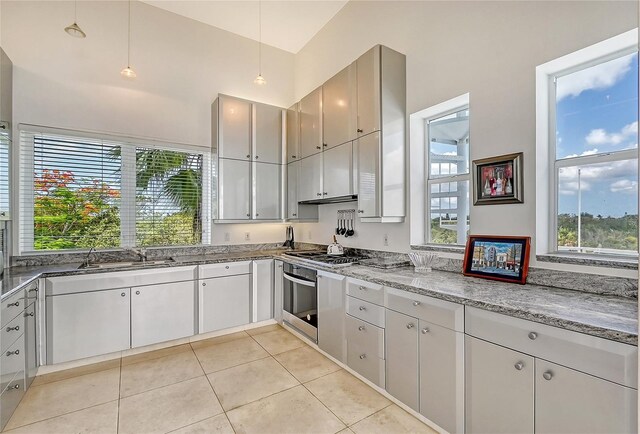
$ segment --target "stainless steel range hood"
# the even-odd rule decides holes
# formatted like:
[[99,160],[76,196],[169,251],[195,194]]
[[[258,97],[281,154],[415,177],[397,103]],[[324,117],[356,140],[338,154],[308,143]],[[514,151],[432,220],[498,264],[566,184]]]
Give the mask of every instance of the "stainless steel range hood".
[[310,205],[317,204],[324,204],[339,203],[357,201],[358,197],[357,195],[348,195],[344,196],[334,197],[314,200],[304,201],[297,202],[300,204]]

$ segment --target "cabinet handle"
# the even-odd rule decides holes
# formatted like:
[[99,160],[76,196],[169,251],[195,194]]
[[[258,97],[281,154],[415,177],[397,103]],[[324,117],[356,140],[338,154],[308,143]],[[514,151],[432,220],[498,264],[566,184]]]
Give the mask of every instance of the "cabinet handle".
[[292,214],[294,217],[298,215],[295,213]]
[[365,311],[366,309],[366,307],[364,306],[360,306],[359,309],[361,311]]
[[15,385],[10,388],[12,389],[17,390],[21,387],[20,386],[19,384],[15,384]]
[[25,313],[24,315],[25,319],[27,317],[32,317],[34,316],[34,312],[28,312],[30,313]]
[[546,380],[551,380],[553,377],[553,373],[551,371],[547,371],[543,373],[543,378]]
[[16,350],[12,352],[13,351],[8,351],[6,352],[6,356],[19,355],[21,350],[17,349]]
[[521,370],[524,368],[524,364],[521,362],[517,362],[514,366],[516,370],[520,371]]
[[317,196],[322,196],[322,194],[321,193],[317,193]]
[[528,335],[529,339],[534,340],[538,337],[538,334],[535,332],[530,332]]
[[429,328],[426,327],[421,330],[422,334],[426,334],[429,333],[430,329],[429,331]]
[[140,295],[140,291],[136,291],[136,295]]
[[229,269],[229,266],[225,266],[225,269]]
[[360,331],[364,331],[365,330],[365,326],[361,325],[358,327],[359,332]]
[[16,302],[8,304],[7,307],[19,307],[20,305],[19,301],[16,301]]
[[421,304],[420,301],[413,301],[413,303],[412,303],[414,307],[416,307],[420,305]]
[[366,358],[366,354],[362,354],[358,357],[361,359],[365,359]]
[[20,327],[18,326],[14,326],[16,327],[8,327],[6,328],[6,332],[17,331],[19,331]]
[[412,329],[414,326],[414,324],[412,323],[408,323],[406,326],[407,329]]
[[255,156],[256,161],[259,157],[257,156]]
[[256,213],[256,217],[260,216],[258,215],[260,214]]
[[202,284],[203,287],[207,285],[206,284],[204,281]]
[[6,216],[6,212],[5,211],[1,211],[3,212],[0,212],[0,216],[4,216],[2,217]]
[[246,158],[250,158],[250,155],[248,154],[247,153]]
[[121,297],[125,297],[126,295],[125,291],[124,293],[123,291],[121,294]]
[[296,155],[292,155],[292,158],[295,159],[298,157]]
[[327,147],[328,145],[329,144],[323,143],[323,147]]
[[364,213],[364,210],[358,210],[358,213]]
[[323,149],[319,146],[316,146],[316,149],[321,150],[319,149]]
[[358,134],[359,133],[362,133],[363,131],[363,129],[357,129]]
[[323,192],[323,195],[328,195],[328,193],[327,192]]
[[362,290],[366,290],[367,288],[363,286],[359,286],[359,289]]
[[247,213],[246,216],[249,217],[250,217],[250,213]]

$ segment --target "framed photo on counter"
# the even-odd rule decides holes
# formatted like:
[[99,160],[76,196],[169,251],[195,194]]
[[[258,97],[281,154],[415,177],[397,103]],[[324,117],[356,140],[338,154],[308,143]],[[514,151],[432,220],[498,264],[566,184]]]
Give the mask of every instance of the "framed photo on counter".
[[522,165],[523,153],[517,153],[476,160],[472,161],[473,179],[473,205],[480,205],[514,203],[523,203],[523,190]]
[[528,272],[530,249],[530,237],[500,236],[485,236],[471,235],[468,240],[465,251],[463,270],[464,275],[514,283],[525,284]]

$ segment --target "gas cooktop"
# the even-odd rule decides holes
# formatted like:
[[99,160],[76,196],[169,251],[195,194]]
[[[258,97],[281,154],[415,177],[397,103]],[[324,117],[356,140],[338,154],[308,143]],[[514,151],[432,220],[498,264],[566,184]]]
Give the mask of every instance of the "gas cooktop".
[[284,255],[307,262],[334,268],[348,266],[353,264],[360,260],[365,258],[364,256],[348,255],[330,255],[320,251],[310,251],[308,252],[285,252]]

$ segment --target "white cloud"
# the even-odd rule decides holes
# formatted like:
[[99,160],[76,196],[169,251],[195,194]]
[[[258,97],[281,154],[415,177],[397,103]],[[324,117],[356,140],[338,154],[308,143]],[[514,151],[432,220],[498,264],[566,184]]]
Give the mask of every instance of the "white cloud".
[[610,186],[611,192],[615,193],[622,192],[629,193],[633,193],[637,192],[638,182],[633,180],[625,179],[614,182]]
[[568,96],[576,97],[586,90],[597,89],[597,90],[609,88],[616,84],[630,69],[632,56],[624,56],[594,67],[588,68],[566,76],[558,78],[557,82],[556,93],[557,102]]
[[560,169],[559,174],[559,193],[566,195],[575,195],[578,191],[578,170],[580,170],[580,188],[583,192],[592,190],[593,185],[610,184],[610,190],[615,193],[621,191],[624,186],[621,182],[634,182],[638,175],[637,160],[623,160],[612,162],[580,167],[576,166],[568,167]]
[[589,134],[584,138],[588,145],[618,145],[629,138],[638,136],[638,122],[637,121],[624,126],[619,132],[609,133],[604,129],[594,129],[589,132]]
[[596,148],[593,149],[585,151],[578,155],[579,154],[571,154],[563,158],[574,158],[580,156],[586,156],[598,154],[599,150]]

